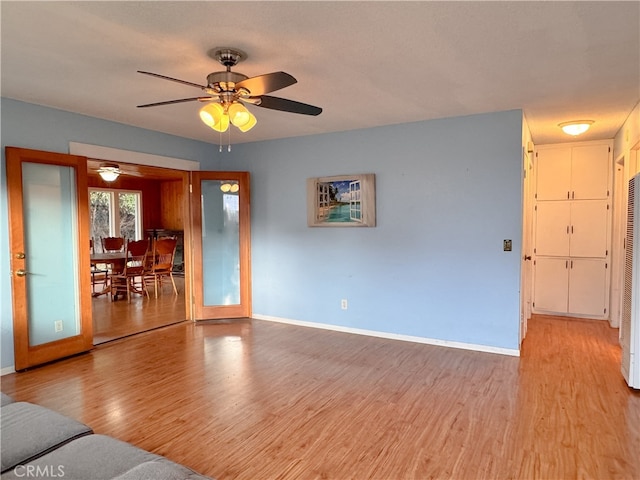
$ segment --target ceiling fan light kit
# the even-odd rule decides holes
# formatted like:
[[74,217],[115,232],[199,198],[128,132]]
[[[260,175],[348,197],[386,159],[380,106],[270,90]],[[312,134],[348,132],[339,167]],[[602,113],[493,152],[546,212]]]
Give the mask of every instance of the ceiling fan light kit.
[[203,122],[204,123],[211,128],[219,132],[223,132],[227,130],[229,125],[229,117],[226,113],[222,104],[218,103],[209,103],[200,109],[200,117]]
[[257,118],[246,108],[245,104],[253,105],[269,109],[315,116],[322,112],[322,108],[282,98],[264,95],[297,83],[294,77],[282,71],[251,77],[230,70],[239,62],[247,58],[246,54],[238,49],[227,47],[217,47],[209,51],[208,55],[226,67],[226,71],[214,72],[207,75],[207,86],[144,71],[137,72],[199,88],[209,96],[187,98],[139,105],[139,108],[149,107],[194,101],[207,102],[198,112],[203,123],[219,133],[226,132],[231,124],[243,132],[247,132],[257,124]]
[[565,133],[574,136],[576,136],[586,132],[595,121],[589,120],[573,120],[575,121],[563,122],[558,125]]
[[106,182],[112,182],[116,180],[119,176],[121,172],[117,164],[112,164],[106,163],[108,164],[103,164],[99,167],[98,172],[102,179]]
[[256,117],[252,114],[249,111],[249,117],[248,122],[243,125],[237,125],[240,131],[245,132],[249,131],[254,126],[256,125],[257,121]]
[[229,106],[228,110],[228,114],[230,118],[231,123],[235,126],[239,128],[244,126],[249,123],[250,118],[251,114],[245,106],[239,103],[234,103]]

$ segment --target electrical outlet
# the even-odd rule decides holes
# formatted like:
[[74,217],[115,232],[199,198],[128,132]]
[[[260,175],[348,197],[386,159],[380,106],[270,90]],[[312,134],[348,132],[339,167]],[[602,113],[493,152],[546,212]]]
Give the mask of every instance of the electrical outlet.
[[503,250],[506,251],[512,251],[512,240],[510,239],[506,239],[504,240],[503,241]]
[[342,299],[341,302],[341,309],[345,310],[348,309],[348,303],[347,299]]
[[58,320],[54,322],[54,328],[56,333],[59,332],[63,331],[63,322],[62,320]]

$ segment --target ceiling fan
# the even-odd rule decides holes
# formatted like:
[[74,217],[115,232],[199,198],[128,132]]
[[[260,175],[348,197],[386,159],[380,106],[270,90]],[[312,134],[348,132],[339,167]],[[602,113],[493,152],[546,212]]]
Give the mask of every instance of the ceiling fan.
[[109,182],[113,182],[123,173],[120,169],[118,164],[107,162],[101,163],[99,167],[96,171],[104,181]]
[[236,48],[218,47],[207,52],[210,56],[225,66],[227,70],[210,73],[207,77],[207,85],[202,85],[146,71],[137,71],[139,73],[195,87],[203,91],[208,95],[137,105],[142,108],[196,101],[206,103],[200,110],[200,118],[207,125],[216,131],[223,132],[227,130],[230,123],[245,132],[251,129],[257,122],[256,118],[243,104],[248,104],[270,109],[300,114],[317,116],[322,112],[321,108],[311,105],[266,94],[294,84],[298,81],[292,76],[282,71],[270,73],[249,78],[242,73],[232,72],[231,68],[248,56]]
[[110,161],[88,158],[87,165],[89,172],[98,174],[105,182],[114,182],[119,176],[142,177],[148,176],[150,174],[141,171],[141,166],[137,165],[117,163]]
[[148,164],[136,164],[114,160],[93,158],[89,157],[87,160],[87,169],[89,174],[94,175],[99,175],[105,182],[112,182],[121,176],[151,180],[169,181],[182,180],[183,176],[182,171],[167,167]]

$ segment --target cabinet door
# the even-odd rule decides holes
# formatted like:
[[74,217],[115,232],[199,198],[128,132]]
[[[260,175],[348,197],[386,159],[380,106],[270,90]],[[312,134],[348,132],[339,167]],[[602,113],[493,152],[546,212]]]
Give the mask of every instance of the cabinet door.
[[609,149],[608,145],[593,145],[589,146],[572,147],[571,185],[571,195],[572,199],[606,199],[608,196],[608,188],[610,172]]
[[536,215],[535,255],[552,256],[568,256],[570,249],[570,217],[571,207],[570,202],[538,202],[535,213]]
[[570,256],[575,257],[605,257],[607,253],[607,233],[608,215],[609,211],[607,208],[608,202],[605,200],[597,200],[593,201],[587,201],[571,202],[571,215]]
[[536,200],[565,200],[569,199],[571,180],[571,147],[548,149],[544,149],[537,152],[536,161]]
[[606,276],[607,272],[605,259],[572,259],[570,263],[569,276],[569,303],[568,310],[570,314],[596,316],[602,316],[605,314],[606,302]]
[[534,307],[536,311],[542,311],[562,313],[566,313],[568,306],[567,302],[568,298],[568,279],[569,271],[568,266],[569,260],[565,258],[557,258],[537,257],[534,268]]

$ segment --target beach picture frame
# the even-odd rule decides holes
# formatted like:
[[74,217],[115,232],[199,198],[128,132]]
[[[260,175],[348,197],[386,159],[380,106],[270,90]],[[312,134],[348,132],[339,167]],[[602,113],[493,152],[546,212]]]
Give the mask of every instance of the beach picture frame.
[[375,174],[355,174],[347,175],[307,178],[307,222],[309,227],[376,227],[375,190]]

